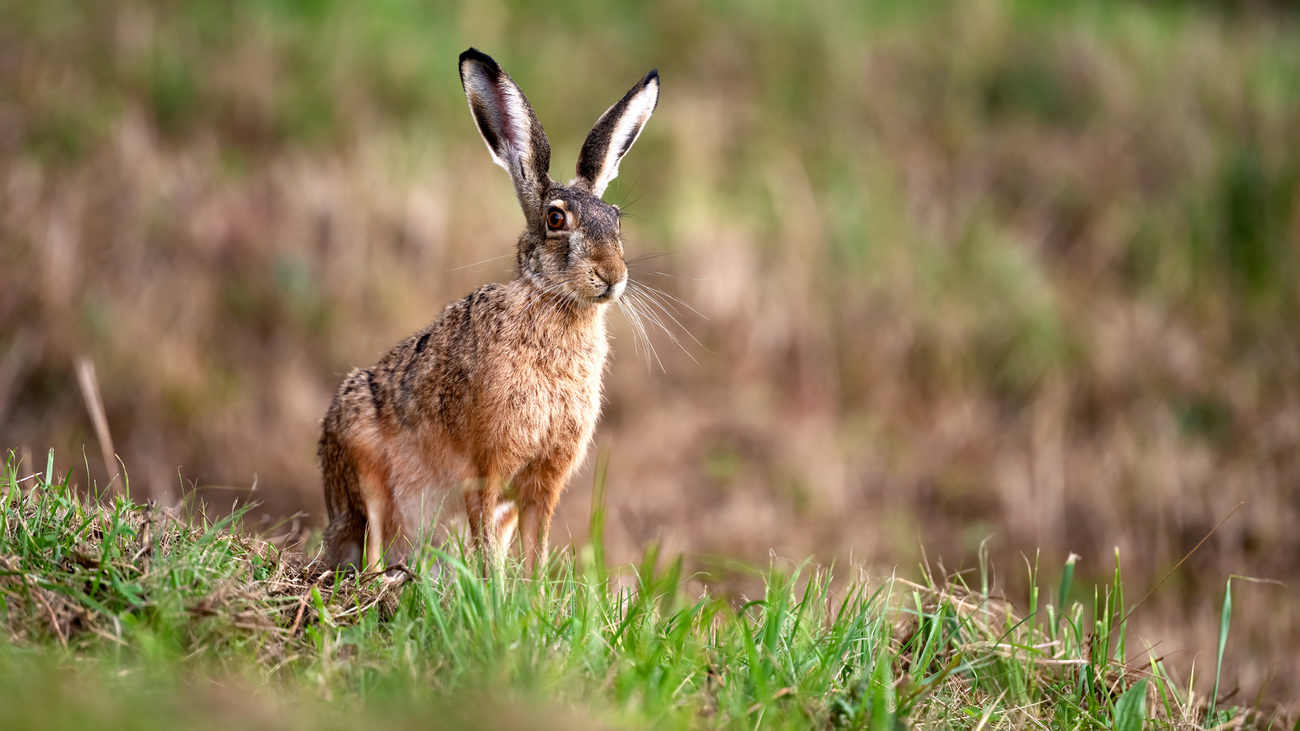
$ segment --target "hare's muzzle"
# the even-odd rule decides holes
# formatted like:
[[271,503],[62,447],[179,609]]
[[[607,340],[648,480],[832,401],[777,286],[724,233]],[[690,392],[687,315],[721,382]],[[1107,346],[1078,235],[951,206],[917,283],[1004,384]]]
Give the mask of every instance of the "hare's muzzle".
[[625,274],[622,278],[612,284],[604,276],[600,276],[601,280],[606,286],[605,290],[594,299],[599,302],[609,302],[617,300],[622,294],[626,287],[627,279]]

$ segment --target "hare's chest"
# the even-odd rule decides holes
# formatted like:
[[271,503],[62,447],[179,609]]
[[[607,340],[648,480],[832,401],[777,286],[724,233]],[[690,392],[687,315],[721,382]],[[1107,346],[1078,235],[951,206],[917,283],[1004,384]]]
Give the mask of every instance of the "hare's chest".
[[494,386],[488,390],[490,403],[482,415],[492,423],[488,431],[501,446],[509,444],[518,458],[525,459],[559,443],[574,442],[585,443],[592,433],[599,414],[601,398],[601,382],[608,349],[604,340],[547,351],[536,351],[525,357],[514,356],[510,367],[497,370]]
[[537,376],[534,382],[540,386],[535,397],[542,412],[546,414],[544,429],[558,438],[577,438],[576,432],[589,433],[598,418],[600,406],[602,379],[608,349],[604,342],[595,342],[588,348],[554,354],[534,362]]

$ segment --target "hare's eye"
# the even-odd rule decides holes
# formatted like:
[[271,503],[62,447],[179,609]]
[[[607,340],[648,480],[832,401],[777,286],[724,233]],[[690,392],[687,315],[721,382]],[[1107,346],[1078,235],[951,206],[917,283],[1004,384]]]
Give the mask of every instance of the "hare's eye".
[[554,231],[562,229],[565,223],[565,215],[563,211],[557,208],[551,208],[547,216],[547,228]]

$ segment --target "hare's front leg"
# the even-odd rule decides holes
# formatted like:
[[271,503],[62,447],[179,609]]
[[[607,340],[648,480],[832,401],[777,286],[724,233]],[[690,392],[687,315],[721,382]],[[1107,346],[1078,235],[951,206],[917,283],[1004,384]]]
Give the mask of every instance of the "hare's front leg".
[[[500,499],[506,481],[494,475],[490,475],[468,489],[465,494],[467,518],[473,546],[480,556],[485,577],[493,567],[499,572],[504,566],[504,561],[514,523],[512,505],[503,504]],[[510,511],[510,515],[504,515],[504,508]],[[510,530],[505,530],[507,522]]]
[[556,506],[572,470],[574,459],[572,455],[563,455],[534,463],[520,476],[518,493],[519,513],[519,528],[523,555],[528,572],[533,575],[540,566],[544,567],[548,551],[549,528]]

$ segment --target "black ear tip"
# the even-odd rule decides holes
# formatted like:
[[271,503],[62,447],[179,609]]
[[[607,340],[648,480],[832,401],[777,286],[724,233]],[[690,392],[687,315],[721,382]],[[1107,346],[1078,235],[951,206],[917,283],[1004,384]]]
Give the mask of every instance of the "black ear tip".
[[643,80],[642,85],[647,86],[652,83],[659,85],[659,73],[657,69],[652,69]]
[[467,62],[475,62],[484,66],[494,74],[500,73],[500,67],[495,60],[486,54],[472,47],[471,47],[459,55],[459,66],[463,68]]

